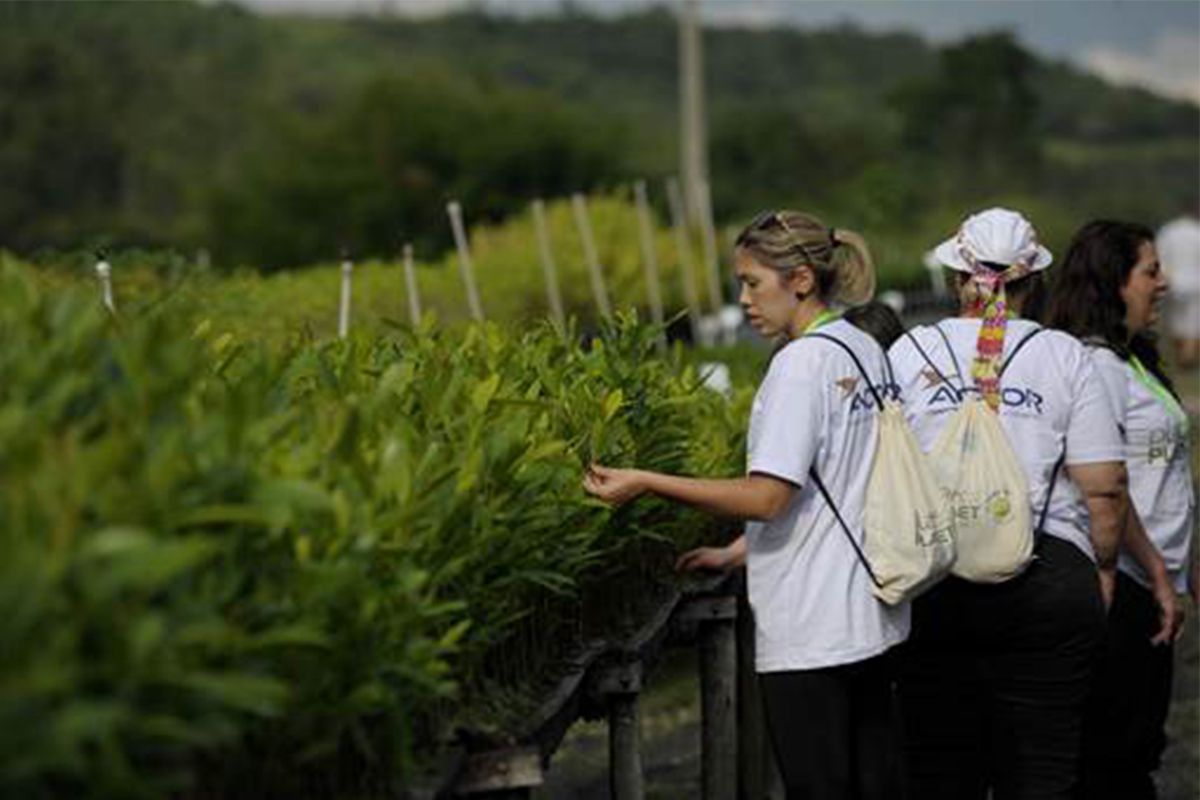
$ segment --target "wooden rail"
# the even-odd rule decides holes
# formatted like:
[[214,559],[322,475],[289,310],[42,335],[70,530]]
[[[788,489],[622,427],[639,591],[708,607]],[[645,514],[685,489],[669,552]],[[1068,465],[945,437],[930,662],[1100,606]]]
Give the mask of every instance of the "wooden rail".
[[701,696],[701,800],[766,800],[782,796],[767,742],[753,667],[753,634],[744,593],[744,577],[740,575],[701,582],[671,594],[630,637],[615,641],[595,642],[583,649],[510,748],[464,755],[440,790],[428,797],[479,800],[527,800],[543,781],[544,773],[567,731],[578,719],[604,717],[608,728],[610,796],[615,800],[642,800],[645,794],[639,724],[644,677],[666,647],[692,646],[697,649]]

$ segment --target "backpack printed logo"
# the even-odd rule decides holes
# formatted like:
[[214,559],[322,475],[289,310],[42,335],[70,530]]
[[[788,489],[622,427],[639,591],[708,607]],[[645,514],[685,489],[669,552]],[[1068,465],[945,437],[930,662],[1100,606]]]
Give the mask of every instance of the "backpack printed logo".
[[955,525],[982,525],[986,527],[995,527],[1006,523],[1013,515],[1013,504],[1010,492],[1007,488],[1000,488],[989,492],[984,496],[960,489],[944,489],[944,496],[949,507]]
[[944,518],[936,509],[923,515],[919,512],[914,512],[914,542],[918,547],[925,548],[949,545],[953,540],[954,525],[952,520]]

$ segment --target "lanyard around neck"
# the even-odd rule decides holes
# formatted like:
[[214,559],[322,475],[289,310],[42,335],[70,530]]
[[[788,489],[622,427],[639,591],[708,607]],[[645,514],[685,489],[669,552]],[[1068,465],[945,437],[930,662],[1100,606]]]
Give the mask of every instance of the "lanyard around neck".
[[820,327],[841,317],[842,312],[829,309],[825,309],[814,318],[803,331],[801,335],[805,335],[819,328]]
[[1129,360],[1136,378],[1161,402],[1171,416],[1175,417],[1186,430],[1188,423],[1187,414],[1175,397],[1171,394],[1157,377],[1147,369],[1137,356],[1131,355]]

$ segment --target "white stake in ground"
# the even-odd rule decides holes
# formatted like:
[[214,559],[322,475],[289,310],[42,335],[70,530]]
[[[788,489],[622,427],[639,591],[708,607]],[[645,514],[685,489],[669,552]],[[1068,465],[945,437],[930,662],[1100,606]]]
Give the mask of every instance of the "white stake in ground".
[[699,343],[701,308],[693,267],[692,254],[687,231],[681,192],[678,180],[672,176],[665,182],[672,223],[683,293],[688,313],[693,342]]
[[711,307],[713,314],[719,314],[723,305],[721,286],[719,255],[717,251],[709,185],[706,180],[701,180],[699,195],[702,206],[700,215],[702,239],[704,258],[707,268],[706,273]]
[[545,278],[548,304],[553,321],[564,334],[566,329],[565,314],[560,289],[557,278],[557,272],[550,245],[544,210],[544,202],[540,199],[535,199],[532,204],[532,211],[539,251]]
[[647,200],[646,181],[640,180],[634,184],[635,199],[637,210],[642,257],[646,283],[647,296],[653,323],[661,329],[658,341],[660,350],[665,349],[666,344],[665,335],[663,305],[659,280],[659,274],[655,251],[654,232]]
[[421,306],[418,286],[415,272],[413,256],[413,246],[407,242],[402,248],[402,256],[411,324],[415,327],[419,324],[421,316]]
[[572,197],[572,204],[576,223],[582,242],[585,260],[589,271],[592,290],[602,319],[611,319],[612,313],[611,304],[606,289],[591,226],[584,195],[576,192]]
[[95,270],[99,280],[101,288],[101,295],[102,303],[110,313],[115,314],[116,312],[113,295],[111,275],[111,268],[108,262],[101,256],[95,265]]
[[484,315],[474,277],[474,273],[460,204],[456,201],[452,201],[447,204],[447,208],[457,249],[460,271],[467,295],[468,306],[473,319],[477,321],[483,321]]
[[349,332],[351,307],[351,295],[353,268],[353,264],[349,258],[345,258],[341,265],[341,281],[338,326],[338,336],[343,339],[347,337]]

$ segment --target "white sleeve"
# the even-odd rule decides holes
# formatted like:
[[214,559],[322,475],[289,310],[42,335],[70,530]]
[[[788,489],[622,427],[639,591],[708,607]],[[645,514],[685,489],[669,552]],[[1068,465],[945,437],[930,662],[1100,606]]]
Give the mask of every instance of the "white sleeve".
[[822,387],[824,383],[819,377],[823,372],[819,349],[813,342],[790,345],[774,357],[760,391],[761,409],[761,425],[754,448],[748,455],[748,471],[777,477],[798,485],[806,483],[808,470],[816,458],[825,413]]
[[1081,345],[1074,359],[1075,363],[1071,378],[1072,402],[1066,437],[1066,464],[1071,465],[1124,460],[1121,436],[1108,392],[1091,356]]
[[1124,362],[1113,352],[1105,348],[1098,348],[1090,351],[1095,369],[1101,380],[1123,442],[1126,438],[1126,419],[1129,400],[1129,392],[1127,368]]
[[888,351],[888,355],[900,393],[900,398],[906,419],[911,427],[914,422],[917,395],[914,378],[919,372],[919,368],[913,369],[912,360],[921,358],[907,336],[901,336],[892,345]]

